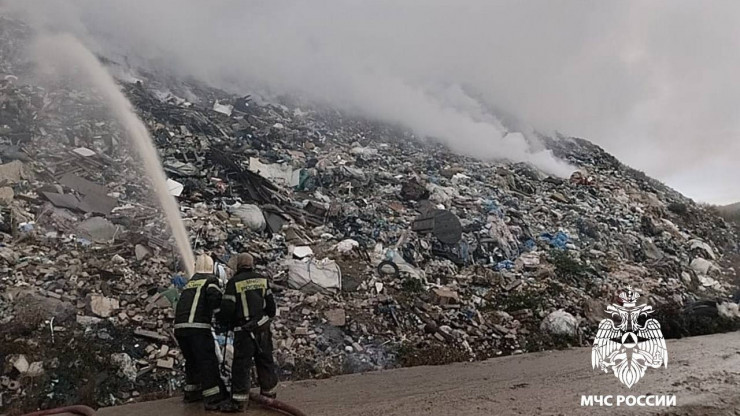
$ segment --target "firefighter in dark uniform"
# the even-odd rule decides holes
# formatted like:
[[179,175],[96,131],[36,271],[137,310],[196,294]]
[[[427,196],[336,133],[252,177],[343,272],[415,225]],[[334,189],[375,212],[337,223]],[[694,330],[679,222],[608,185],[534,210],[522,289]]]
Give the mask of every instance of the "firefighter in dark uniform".
[[245,252],[236,257],[236,274],[227,282],[220,312],[217,317],[221,325],[234,331],[234,356],[232,364],[231,400],[225,400],[221,406],[221,411],[234,412],[242,411],[249,399],[250,375],[253,359],[257,372],[261,395],[274,399],[278,380],[273,355],[272,335],[270,328],[270,320],[276,315],[276,305],[267,279],[254,271],[254,258]]
[[194,274],[185,286],[176,305],[175,320],[175,336],[185,359],[186,381],[184,397],[185,402],[194,402],[203,399],[206,410],[217,410],[226,392],[222,392],[218,361],[211,326],[213,315],[217,312],[222,300],[222,293],[217,279],[213,272],[213,261],[209,255],[200,255],[196,258]]

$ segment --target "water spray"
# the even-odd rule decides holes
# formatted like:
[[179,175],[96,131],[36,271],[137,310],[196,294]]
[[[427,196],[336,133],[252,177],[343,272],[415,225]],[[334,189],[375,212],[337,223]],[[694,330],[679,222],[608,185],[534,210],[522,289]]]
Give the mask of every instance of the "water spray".
[[41,62],[49,60],[51,64],[79,69],[87,78],[88,82],[103,96],[105,104],[122,126],[135,148],[153,185],[158,201],[164,212],[189,278],[194,272],[194,257],[187,232],[182,220],[177,202],[168,189],[162,165],[147,128],[134,111],[130,102],[121,91],[113,78],[88,48],[72,35],[42,36],[35,45]]

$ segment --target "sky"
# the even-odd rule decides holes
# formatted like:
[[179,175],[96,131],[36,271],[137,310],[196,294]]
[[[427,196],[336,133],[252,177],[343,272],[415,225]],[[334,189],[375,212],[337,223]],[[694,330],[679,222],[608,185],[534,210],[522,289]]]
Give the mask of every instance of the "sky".
[[[709,2],[672,0],[602,2],[567,0],[529,1],[441,0],[217,0],[58,0],[0,0],[4,12],[18,13],[37,27],[73,33],[95,52],[114,57],[126,56],[130,64],[198,79],[238,93],[259,85],[276,92],[293,92],[371,117],[408,126],[422,136],[434,136],[462,154],[529,162],[550,173],[566,176],[572,168],[530,142],[531,131],[555,132],[589,139],[631,166],[657,178],[698,201],[722,204],[740,201],[740,116],[740,24],[740,1],[713,0]],[[513,115],[519,119],[516,130],[497,119],[496,114]]]

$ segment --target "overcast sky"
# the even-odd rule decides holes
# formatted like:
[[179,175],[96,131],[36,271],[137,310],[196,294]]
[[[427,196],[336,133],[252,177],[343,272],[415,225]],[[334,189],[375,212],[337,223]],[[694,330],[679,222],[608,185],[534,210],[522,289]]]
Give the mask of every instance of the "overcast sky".
[[628,164],[664,181],[695,200],[717,203],[740,202],[740,164],[740,32],[740,1],[586,1],[344,0],[322,1],[282,0],[257,1],[237,0],[204,1],[198,0],[75,0],[51,2],[32,0],[4,2],[32,14],[35,22],[76,33],[99,52],[129,56],[133,62],[200,78],[215,85],[236,90],[259,83],[277,91],[295,91],[389,121],[404,123],[423,135],[439,136],[459,152],[529,161],[548,171],[564,174],[570,169],[543,152],[530,149],[519,135],[513,134],[485,109],[493,107],[516,116],[536,130],[589,138]]

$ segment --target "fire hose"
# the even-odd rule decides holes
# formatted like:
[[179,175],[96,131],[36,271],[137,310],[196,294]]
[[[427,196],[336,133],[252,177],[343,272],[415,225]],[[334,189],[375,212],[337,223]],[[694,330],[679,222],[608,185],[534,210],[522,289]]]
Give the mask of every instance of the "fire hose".
[[264,407],[281,412],[288,415],[297,416],[307,416],[305,413],[291,405],[281,401],[263,396],[257,393],[250,393],[250,400]]
[[96,412],[91,408],[86,406],[79,405],[75,406],[71,406],[51,409],[38,411],[24,415],[25,416],[44,416],[64,414],[69,414],[81,416],[95,416]]

